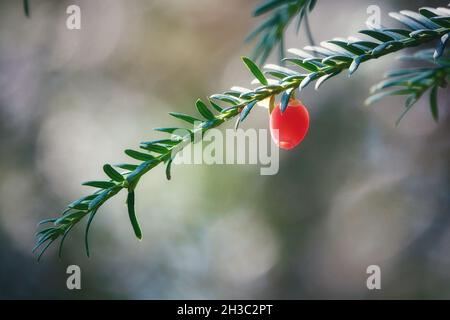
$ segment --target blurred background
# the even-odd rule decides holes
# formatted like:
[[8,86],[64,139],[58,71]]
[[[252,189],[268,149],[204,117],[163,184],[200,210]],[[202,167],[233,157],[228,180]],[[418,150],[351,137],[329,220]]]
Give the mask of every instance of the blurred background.
[[[207,166],[173,166],[173,179],[167,182],[162,166],[147,174],[137,189],[136,209],[144,232],[143,242],[136,241],[128,219],[124,194],[120,194],[103,206],[90,228],[91,258],[84,256],[84,221],[67,239],[62,259],[58,259],[55,247],[50,249],[39,264],[31,252],[38,220],[59,215],[67,204],[92,190],[79,183],[103,177],[101,165],[126,160],[123,150],[160,136],[153,128],[178,123],[166,114],[170,111],[193,113],[195,100],[237,85],[248,86],[252,78],[239,58],[250,53],[254,44],[243,44],[244,37],[260,20],[249,17],[258,0],[99,0],[69,1],[31,0],[31,19],[24,17],[21,1],[5,0],[0,2],[0,261],[0,298],[166,299],[347,298],[450,298],[450,157],[448,91],[440,90],[440,124],[433,122],[426,98],[421,100],[395,129],[394,124],[403,107],[403,97],[389,98],[370,108],[363,106],[371,85],[379,81],[386,70],[404,66],[391,55],[366,64],[350,79],[345,73],[324,84],[318,93],[308,86],[301,98],[311,112],[311,126],[307,139],[295,151],[281,152],[280,171],[276,176],[260,176],[258,166],[227,165]],[[320,0],[309,18],[316,41],[352,35],[365,26],[367,5],[376,4],[382,8],[382,24],[396,25],[387,12],[404,9],[416,10],[421,6],[445,6],[449,1],[342,1]],[[76,32],[65,29],[66,9],[69,4],[79,4],[82,11],[82,29]],[[66,290],[66,267],[74,263],[82,268],[82,291]],[[368,291],[366,267],[373,264],[381,266],[381,290]],[[242,127],[268,128],[267,110],[258,107]],[[287,48],[308,45],[303,31],[296,35],[293,25],[287,32]],[[276,53],[268,62],[277,62]]]

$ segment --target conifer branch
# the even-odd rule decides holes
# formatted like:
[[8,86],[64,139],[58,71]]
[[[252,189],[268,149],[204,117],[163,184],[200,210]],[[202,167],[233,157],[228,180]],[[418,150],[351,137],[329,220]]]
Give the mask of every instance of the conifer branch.
[[366,100],[366,104],[370,105],[388,96],[401,95],[407,96],[404,110],[396,122],[396,126],[417,101],[428,91],[429,93],[429,104],[432,117],[437,122],[439,118],[438,101],[438,89],[447,87],[450,77],[450,56],[446,55],[435,59],[433,50],[425,49],[418,52],[412,55],[404,55],[399,58],[403,60],[416,60],[430,63],[432,66],[428,67],[412,68],[396,70],[387,72],[383,81],[372,87],[371,91],[373,95]]
[[390,15],[405,25],[406,29],[376,29],[360,30],[361,34],[368,36],[374,40],[348,39],[336,39],[321,43],[321,46],[305,46],[305,51],[296,49],[289,50],[295,57],[284,60],[302,69],[300,71],[274,65],[266,65],[264,74],[250,58],[243,58],[244,62],[261,86],[253,89],[234,87],[226,92],[210,96],[207,104],[201,100],[196,101],[196,107],[201,118],[179,113],[169,113],[174,117],[187,123],[189,128],[169,127],[155,129],[173,135],[170,139],[148,141],[140,144],[142,151],[126,150],[126,154],[138,162],[112,166],[107,164],[103,168],[107,180],[86,182],[84,185],[96,188],[95,192],[79,199],[68,205],[60,217],[44,220],[39,224],[51,226],[37,232],[37,242],[33,251],[39,251],[38,259],[54,241],[61,238],[60,251],[67,235],[83,218],[88,217],[86,232],[86,250],[89,255],[88,238],[89,227],[100,207],[108,200],[124,190],[128,193],[127,202],[131,224],[137,237],[142,237],[134,209],[134,196],[135,190],[142,176],[162,162],[167,166],[166,175],[170,179],[170,170],[173,157],[185,146],[190,143],[196,134],[203,134],[208,130],[219,126],[229,120],[238,117],[238,123],[244,121],[257,102],[270,98],[273,102],[274,96],[281,95],[281,110],[285,109],[291,95],[296,89],[301,90],[316,80],[316,89],[327,80],[348,69],[350,75],[356,71],[361,63],[398,51],[433,41],[440,40],[436,55],[443,52],[440,47],[450,32],[450,13],[448,8],[421,8],[419,12],[403,11]]
[[260,64],[264,63],[274,47],[279,46],[280,60],[284,59],[284,37],[285,31],[292,21],[297,17],[297,34],[303,21],[304,21],[308,39],[313,46],[314,42],[309,26],[307,16],[308,12],[312,11],[316,4],[317,0],[266,0],[253,11],[253,16],[257,17],[266,14],[270,16],[257,27],[247,36],[246,41],[250,41],[258,37],[258,40],[251,57]]

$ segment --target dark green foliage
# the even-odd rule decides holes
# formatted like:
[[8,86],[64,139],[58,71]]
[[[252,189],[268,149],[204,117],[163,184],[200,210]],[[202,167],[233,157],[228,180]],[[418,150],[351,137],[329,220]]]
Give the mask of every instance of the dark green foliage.
[[125,178],[110,165],[109,164],[105,164],[103,168],[104,171],[106,175],[116,182],[122,182],[124,179]]
[[23,0],[23,4],[24,12],[27,17],[30,17],[30,13],[29,0]]
[[266,0],[254,10],[253,15],[258,16],[266,14],[267,18],[247,36],[246,41],[249,41],[258,38],[252,57],[263,64],[275,46],[279,45],[280,59],[284,58],[284,33],[289,24],[297,17],[297,33],[303,20],[307,23],[307,16],[308,12],[312,11],[317,1],[318,0]]
[[130,221],[133,228],[135,234],[138,239],[141,240],[142,238],[142,234],[141,229],[136,216],[135,209],[135,198],[134,191],[129,191],[128,193],[127,200],[127,204]]
[[371,104],[385,97],[393,95],[403,95],[407,96],[405,103],[405,109],[397,121],[397,125],[404,116],[421,97],[429,90],[429,94],[430,110],[433,118],[438,121],[438,101],[437,96],[439,87],[443,88],[447,86],[447,81],[450,74],[450,58],[441,54],[440,58],[434,60],[435,53],[431,50],[422,50],[412,55],[404,55],[399,58],[406,60],[416,60],[430,63],[431,67],[426,67],[396,70],[387,73],[384,80],[379,83],[372,88],[373,95],[366,100],[366,104]]
[[250,71],[262,85],[268,85],[268,82],[262,71],[259,68],[252,60],[246,57],[243,57],[242,59],[245,64]]

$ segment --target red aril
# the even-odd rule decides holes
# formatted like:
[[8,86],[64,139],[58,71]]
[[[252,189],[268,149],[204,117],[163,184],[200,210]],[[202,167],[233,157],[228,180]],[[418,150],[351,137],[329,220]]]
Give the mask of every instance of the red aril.
[[299,100],[290,100],[288,105],[283,114],[280,109],[280,103],[277,104],[270,116],[270,127],[272,138],[274,141],[280,148],[288,150],[293,148],[299,144],[306,136],[309,126],[309,115],[305,106]]

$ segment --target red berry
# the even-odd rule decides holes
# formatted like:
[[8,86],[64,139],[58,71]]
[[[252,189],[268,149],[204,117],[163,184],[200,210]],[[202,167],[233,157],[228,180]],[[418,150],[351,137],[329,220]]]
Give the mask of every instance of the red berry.
[[270,116],[270,126],[272,138],[274,141],[280,148],[288,150],[293,148],[299,144],[306,136],[309,126],[309,115],[305,106],[299,100],[291,100],[283,113],[281,113],[280,107],[280,103],[275,107]]

